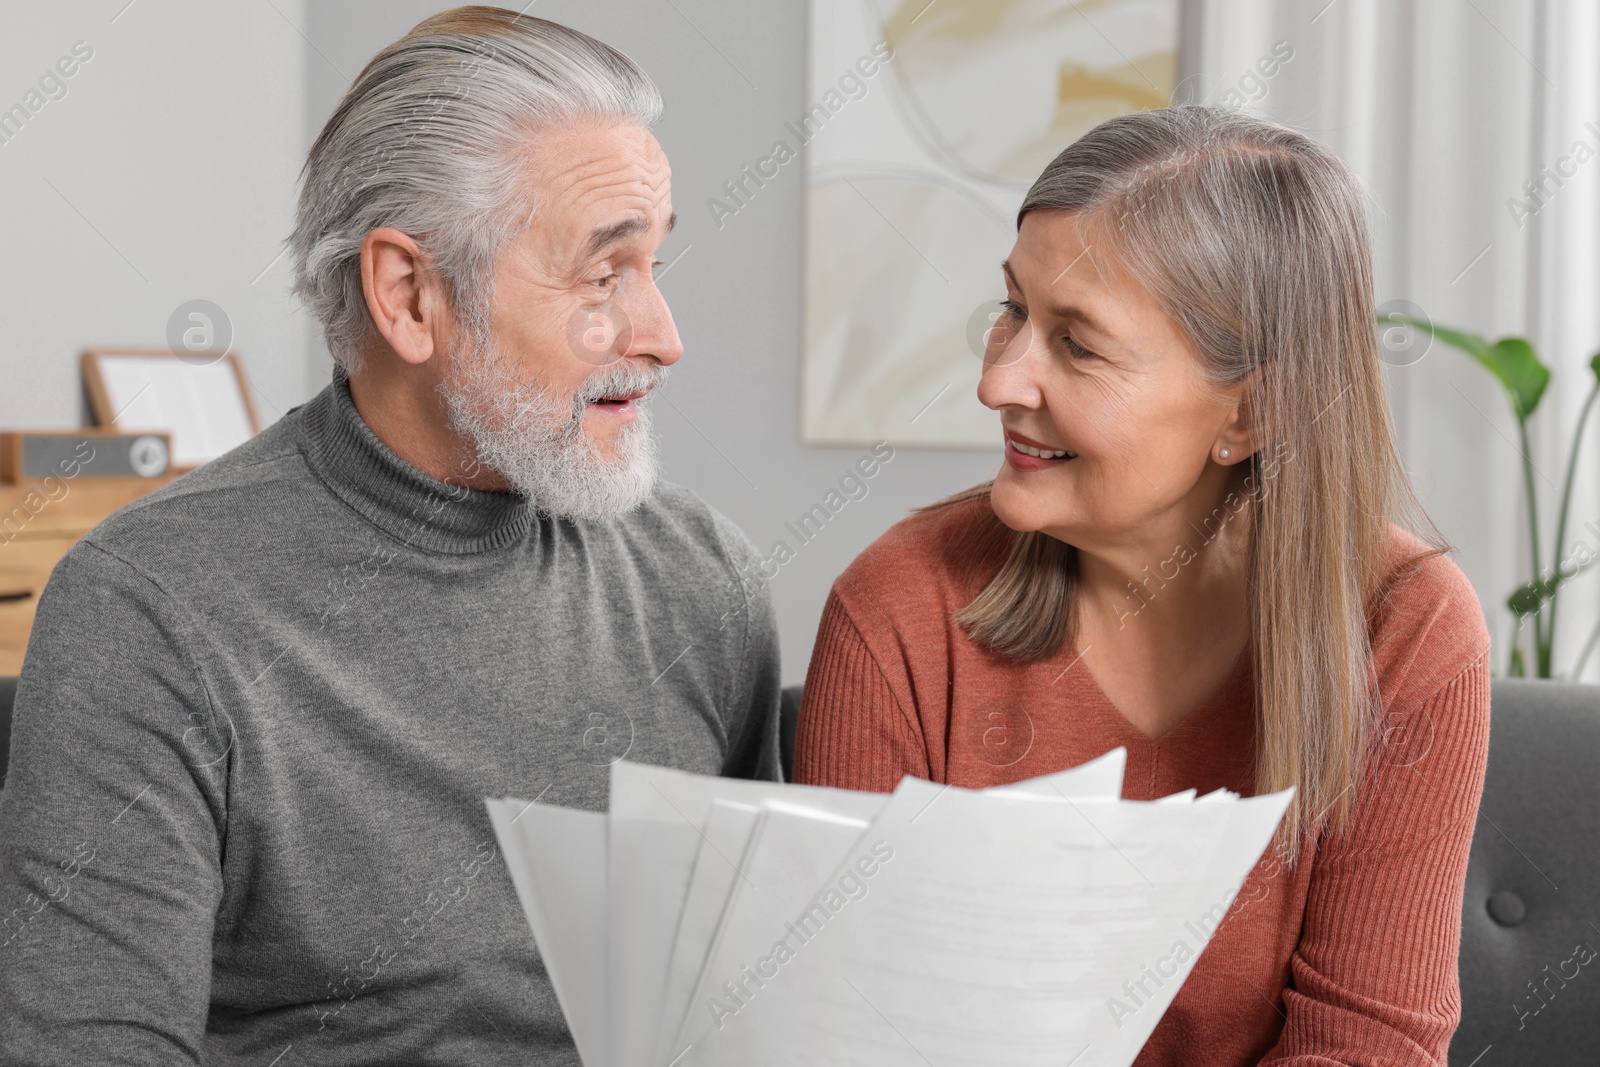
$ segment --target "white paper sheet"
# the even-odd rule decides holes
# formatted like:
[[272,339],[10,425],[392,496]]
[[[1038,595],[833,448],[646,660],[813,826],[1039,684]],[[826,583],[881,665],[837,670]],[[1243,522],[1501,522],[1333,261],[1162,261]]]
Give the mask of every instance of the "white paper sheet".
[[831,803],[848,812],[864,795],[854,791],[701,776],[668,768],[617,761],[611,771],[608,870],[610,928],[609,963],[612,1012],[610,1067],[653,1067],[657,1027],[672,946],[702,836],[702,828],[716,799],[756,805],[767,799],[793,798],[824,811]]
[[[785,932],[784,924],[803,909],[819,884],[831,874],[868,825],[867,818],[848,818],[791,808],[769,801],[764,804],[741,876],[733,882],[721,922],[711,942],[707,958],[679,1028],[668,1062],[686,1047],[697,1042],[719,1019],[712,1007],[721,1001],[720,986],[726,982],[761,982],[750,971]],[[877,797],[873,808],[880,808],[887,797]]]
[[[701,1038],[708,1029],[726,1021],[728,1005],[718,992],[727,981],[758,982],[742,969],[768,957],[787,932],[785,925],[801,913],[815,891],[843,860],[871,819],[877,817],[889,796],[862,793],[861,802],[848,804],[831,796],[825,812],[800,801],[763,801],[762,814],[742,866],[744,875],[733,882],[721,925],[673,1044],[659,1063],[667,1063]],[[1126,752],[1119,748],[1085,765],[1032,780],[982,791],[987,794],[1059,802],[1069,797],[1114,800],[1120,792]]]
[[1288,805],[1288,793],[1244,800],[1222,789],[1197,798],[1192,790],[1145,804],[1118,800],[1126,754],[1118,750],[1079,768],[1003,787],[973,792],[906,778],[892,795],[722,779],[621,762],[612,767],[611,811],[603,816],[511,800],[487,802],[512,877],[586,1067],[718,1067],[753,1064],[1041,1064],[1124,1067],[1132,1062],[1219,922]]
[[[922,1067],[929,1063],[1022,1064],[1127,1067],[1211,935],[1203,916],[1221,915],[1273,832],[1289,794],[1216,804],[1168,804],[1094,800],[1047,804],[936,786],[907,778],[826,884],[816,898],[828,916],[808,938],[793,937],[794,956],[758,989],[752,990],[679,1061],[681,1067],[816,1063]],[[864,894],[852,898],[840,879],[860,863],[874,869]],[[1158,985],[1150,975],[1155,966],[1169,972]],[[1114,1009],[1114,996],[1126,997],[1126,1013]],[[1186,953],[1174,949],[1183,936],[1191,942]]]
[[511,800],[485,801],[504,859],[585,1067],[602,1067],[607,1063],[608,989],[605,965],[606,815]]
[[706,963],[706,948],[714,939],[733,885],[745,866],[745,857],[760,811],[758,807],[730,801],[715,801],[707,818],[675,934],[657,1021],[655,1063],[669,1062],[673,1054],[671,1048],[688,1003]]

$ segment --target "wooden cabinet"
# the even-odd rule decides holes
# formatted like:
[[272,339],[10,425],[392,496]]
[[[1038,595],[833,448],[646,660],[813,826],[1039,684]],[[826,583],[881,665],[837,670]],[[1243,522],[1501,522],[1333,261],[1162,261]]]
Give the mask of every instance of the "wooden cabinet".
[[169,476],[157,478],[49,479],[45,481],[0,485],[0,676],[19,674],[39,597],[55,565],[75,542],[117,509],[173,479]]

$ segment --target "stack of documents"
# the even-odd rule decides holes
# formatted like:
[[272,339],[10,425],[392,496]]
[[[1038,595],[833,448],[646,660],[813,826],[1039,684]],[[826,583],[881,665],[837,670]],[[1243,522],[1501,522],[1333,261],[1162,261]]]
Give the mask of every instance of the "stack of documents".
[[1134,1060],[1269,841],[1290,800],[1290,792],[1244,799],[1223,790],[1197,798],[1192,791],[1146,803],[1120,800],[1125,753],[1119,749],[1078,768],[1003,787],[972,791],[906,777],[890,795],[709,777],[624,762],[613,764],[609,813],[584,812],[512,799],[487,800],[496,835],[585,1067],[732,1067],[857,1064],[875,1067],[1018,1064],[1124,1067]]

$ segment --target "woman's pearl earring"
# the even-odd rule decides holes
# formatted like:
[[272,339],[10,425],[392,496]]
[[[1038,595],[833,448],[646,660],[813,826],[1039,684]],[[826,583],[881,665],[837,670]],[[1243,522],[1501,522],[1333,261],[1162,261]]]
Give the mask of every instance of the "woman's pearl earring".
[[1220,449],[1219,455],[1222,460],[1227,460],[1230,456],[1230,450],[1225,447]]

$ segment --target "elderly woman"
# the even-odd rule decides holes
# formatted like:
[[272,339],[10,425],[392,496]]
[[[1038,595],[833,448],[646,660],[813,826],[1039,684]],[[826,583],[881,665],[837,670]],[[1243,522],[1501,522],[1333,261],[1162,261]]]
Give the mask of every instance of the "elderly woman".
[[1442,1064],[1460,1011],[1456,970],[1465,867],[1487,758],[1489,636],[1475,595],[1412,495],[1396,452],[1377,347],[1370,247],[1359,184],[1341,162],[1297,132],[1230,111],[1184,106],[1105,121],[1058,156],[1028,191],[1004,274],[1004,313],[988,337],[979,399],[998,414],[1006,455],[995,480],[928,508],[892,528],[837,580],[825,609],[806,686],[795,759],[801,782],[890,791],[904,774],[974,788],[1061,770],[1122,745],[1128,752],[1124,796],[1144,800],[1182,790],[1297,791],[1281,828],[1137,1061],[1140,1066]]

